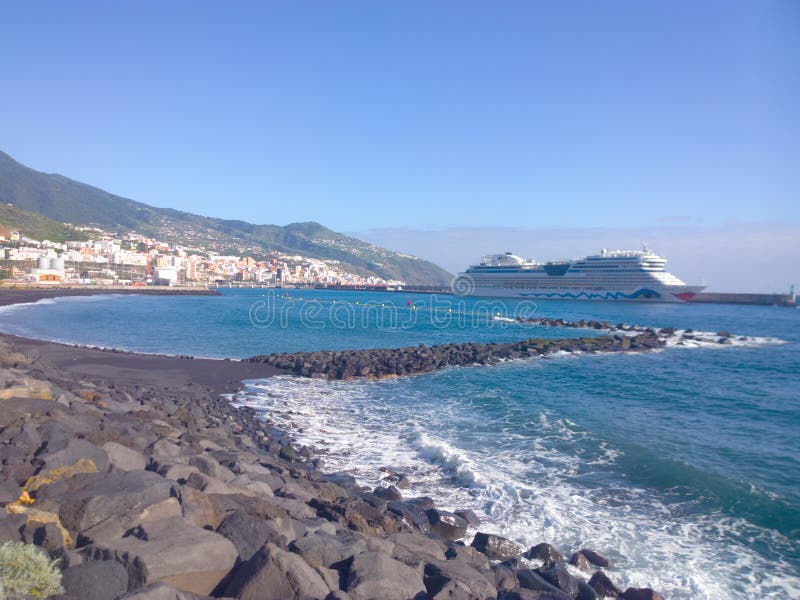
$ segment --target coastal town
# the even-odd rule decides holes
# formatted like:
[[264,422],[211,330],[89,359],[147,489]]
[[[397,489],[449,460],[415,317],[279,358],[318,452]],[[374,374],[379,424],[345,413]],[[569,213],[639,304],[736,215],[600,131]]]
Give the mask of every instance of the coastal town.
[[102,285],[143,286],[148,285],[200,287],[237,285],[241,286],[278,287],[304,286],[333,287],[377,286],[396,289],[406,283],[399,280],[388,280],[373,276],[363,276],[348,271],[339,261],[266,251],[260,257],[225,255],[205,247],[189,247],[151,238],[132,231],[124,233],[111,232],[95,227],[67,225],[85,240],[57,242],[45,239],[38,240],[26,235],[24,231],[0,227],[0,278],[6,283],[57,285]]

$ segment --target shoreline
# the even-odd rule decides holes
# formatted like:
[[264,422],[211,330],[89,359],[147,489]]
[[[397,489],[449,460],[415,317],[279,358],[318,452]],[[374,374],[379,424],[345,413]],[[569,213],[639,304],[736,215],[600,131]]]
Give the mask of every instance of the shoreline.
[[[23,337],[0,332],[0,339],[8,341],[25,352],[34,352],[45,360],[75,377],[86,378],[108,379],[127,385],[137,384],[158,387],[166,385],[186,385],[194,383],[218,394],[234,393],[240,389],[244,380],[266,378],[285,372],[267,365],[255,366],[232,359],[214,359],[140,353],[113,348],[99,348]],[[142,290],[108,289],[34,289],[14,290],[0,289],[0,307],[37,302],[44,299],[115,294],[139,294]],[[145,288],[145,295],[173,296],[178,295],[221,296],[219,292],[208,290],[192,290],[163,288]]]
[[[598,551],[576,547],[568,560],[545,541],[527,550],[502,537],[480,532],[480,523],[471,511],[440,511],[429,497],[412,497],[414,482],[392,474],[374,490],[359,487],[350,473],[323,474],[311,448],[293,445],[291,433],[270,426],[252,409],[234,406],[224,395],[241,389],[242,382],[286,372],[265,364],[141,354],[68,345],[0,334],[0,464],[0,541],[22,541],[39,545],[60,561],[66,594],[59,598],[151,598],[149,594],[182,591],[205,597],[266,598],[311,598],[347,600],[465,597],[520,600],[543,597],[565,600],[576,597],[659,598],[651,589],[618,590],[605,571],[614,569]],[[478,531],[470,547],[463,545],[468,526]],[[33,301],[27,294],[16,302]]]
[[64,287],[13,287],[6,285],[0,285],[0,307],[31,303],[46,299],[53,299],[63,297],[73,297],[103,295],[115,294],[124,295],[186,296],[222,296],[220,292],[205,288],[137,287],[96,287],[86,288]]

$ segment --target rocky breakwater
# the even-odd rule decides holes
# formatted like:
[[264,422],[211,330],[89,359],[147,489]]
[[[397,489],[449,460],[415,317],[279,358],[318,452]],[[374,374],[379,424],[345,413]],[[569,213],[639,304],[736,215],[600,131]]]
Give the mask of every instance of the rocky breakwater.
[[582,548],[567,562],[557,550],[543,543],[526,551],[505,538],[479,532],[469,546],[463,544],[468,528],[481,529],[473,513],[441,511],[429,498],[403,498],[413,490],[413,481],[397,482],[404,492],[388,484],[372,490],[360,488],[348,474],[323,475],[310,465],[311,450],[292,446],[286,435],[210,391],[194,385],[148,387],[127,383],[110,368],[103,378],[70,375],[53,367],[30,349],[21,349],[9,338],[0,338],[0,540],[31,543],[58,560],[65,592],[60,598],[86,600],[119,598],[152,600],[218,597],[257,599],[410,599],[477,598],[570,600],[615,597],[627,600],[659,597],[650,589],[619,590],[613,583],[613,565],[598,552]]
[[692,329],[654,328],[590,320],[571,321],[545,318],[527,319],[518,318],[517,322],[522,325],[603,331],[608,334],[594,337],[557,339],[534,338],[508,343],[457,343],[428,346],[424,344],[404,348],[280,353],[250,357],[245,362],[266,364],[299,376],[337,380],[349,380],[358,378],[377,379],[424,373],[455,366],[493,365],[503,361],[545,356],[561,353],[638,352],[662,348],[668,344],[683,345],[689,341],[712,344],[731,344],[734,339],[729,332],[709,333],[695,333]]
[[644,331],[636,334],[620,334],[574,339],[550,339],[534,338],[516,342],[496,344],[458,343],[429,346],[422,344],[417,346],[392,349],[375,349],[286,353],[255,356],[245,360],[249,362],[264,363],[304,377],[347,380],[357,378],[386,378],[423,373],[454,366],[493,365],[503,361],[551,355],[558,353],[636,352],[655,349],[665,345],[666,339],[655,331]]

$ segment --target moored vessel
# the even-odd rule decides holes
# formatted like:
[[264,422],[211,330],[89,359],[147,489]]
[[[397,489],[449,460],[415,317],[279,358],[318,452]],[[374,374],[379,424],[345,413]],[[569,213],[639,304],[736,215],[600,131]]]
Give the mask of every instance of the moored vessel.
[[484,256],[480,263],[457,275],[450,284],[453,293],[460,296],[509,297],[548,300],[595,300],[618,301],[687,302],[705,288],[701,285],[688,285],[674,275],[666,271],[666,259],[654,253],[644,243],[641,251],[603,250],[599,253],[574,260],[539,262],[517,256],[510,252]]

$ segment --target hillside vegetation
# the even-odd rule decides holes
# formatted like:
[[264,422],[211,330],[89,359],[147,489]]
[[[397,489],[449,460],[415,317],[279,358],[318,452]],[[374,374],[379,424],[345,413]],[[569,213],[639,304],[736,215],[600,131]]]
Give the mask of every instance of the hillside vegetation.
[[159,208],[119,196],[57,174],[46,174],[22,165],[6,154],[0,152],[0,200],[13,203],[15,207],[37,213],[58,222],[98,226],[102,228],[120,231],[132,230],[169,242],[214,250],[223,254],[249,255],[255,258],[262,258],[272,251],[340,261],[351,271],[362,276],[372,274],[388,279],[401,279],[411,283],[441,284],[449,280],[449,273],[433,263],[386,249],[333,231],[315,222],[296,223],[285,226],[252,224],[244,221],[213,218],[171,209]]
[[0,205],[0,229],[9,231],[18,229],[24,236],[38,240],[49,240],[55,242],[61,242],[73,240],[78,241],[88,239],[86,232],[78,231],[59,222],[34,212],[20,209],[3,201]]

